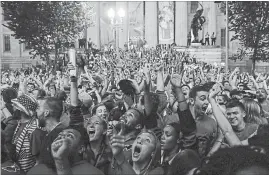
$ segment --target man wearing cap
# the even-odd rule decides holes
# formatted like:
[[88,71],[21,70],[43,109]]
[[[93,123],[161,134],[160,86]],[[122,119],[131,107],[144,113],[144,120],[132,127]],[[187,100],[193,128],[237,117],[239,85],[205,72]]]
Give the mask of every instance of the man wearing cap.
[[36,110],[38,105],[36,100],[32,97],[28,95],[25,94],[20,96],[16,99],[12,100],[13,105],[16,109],[20,111],[20,119],[13,135],[12,143],[16,146],[16,150],[15,157],[13,158],[19,167],[20,167],[21,171],[26,172],[35,165],[36,161],[35,158],[32,154],[31,149],[31,139],[31,135],[36,128],[38,128],[38,121],[37,119],[33,117],[34,113]]

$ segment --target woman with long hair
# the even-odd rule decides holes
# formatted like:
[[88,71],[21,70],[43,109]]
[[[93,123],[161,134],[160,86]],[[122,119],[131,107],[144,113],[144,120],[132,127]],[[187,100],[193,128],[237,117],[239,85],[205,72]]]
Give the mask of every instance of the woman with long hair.
[[160,164],[161,149],[159,140],[156,135],[152,131],[148,130],[143,130],[137,137],[132,146],[132,162],[129,163],[125,158],[123,153],[124,145],[124,136],[121,135],[123,129],[117,135],[113,135],[111,139],[111,146],[113,154],[113,159],[109,173],[110,174],[122,174],[120,175],[126,174],[149,175],[149,174],[156,175],[154,174],[163,175],[164,171]]
[[246,113],[246,116],[245,120],[247,123],[262,124],[268,124],[267,120],[263,116],[263,111],[259,103],[252,99],[248,98],[245,98],[241,100],[244,105]]
[[94,116],[89,119],[89,120],[86,127],[89,139],[89,144],[86,151],[87,152],[87,156],[86,158],[88,161],[90,163],[100,170],[105,173],[106,175],[112,158],[112,153],[110,148],[106,143],[106,139],[107,123],[99,117],[98,116]]

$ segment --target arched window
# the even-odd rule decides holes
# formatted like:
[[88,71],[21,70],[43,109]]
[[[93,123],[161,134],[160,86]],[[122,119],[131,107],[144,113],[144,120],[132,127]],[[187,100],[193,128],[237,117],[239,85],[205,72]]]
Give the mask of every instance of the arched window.
[[191,13],[195,13],[198,7],[198,1],[191,1]]

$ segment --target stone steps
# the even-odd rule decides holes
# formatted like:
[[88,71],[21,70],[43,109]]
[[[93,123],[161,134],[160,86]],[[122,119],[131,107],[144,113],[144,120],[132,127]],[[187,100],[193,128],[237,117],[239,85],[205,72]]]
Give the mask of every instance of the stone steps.
[[217,63],[221,63],[221,48],[213,47],[209,48],[208,46],[201,46],[196,48],[192,47],[186,48],[179,47],[181,48],[176,48],[177,51],[187,51],[189,52],[191,57],[193,56],[196,57],[197,60],[203,61],[211,64],[216,62]]

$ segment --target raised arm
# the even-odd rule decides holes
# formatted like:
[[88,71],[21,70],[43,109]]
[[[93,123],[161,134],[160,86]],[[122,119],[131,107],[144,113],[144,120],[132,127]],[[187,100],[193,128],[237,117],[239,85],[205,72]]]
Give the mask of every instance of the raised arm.
[[178,104],[178,110],[177,110],[180,122],[180,126],[183,136],[182,141],[184,142],[183,146],[186,148],[190,148],[195,149],[196,141],[196,124],[192,115],[190,111],[184,95],[181,89],[181,84],[182,76],[183,72],[179,75],[174,75],[171,80],[171,83],[173,87]]
[[145,111],[145,115],[148,116],[151,114],[153,108],[152,101],[150,94],[150,86],[151,78],[149,70],[147,67],[144,67],[144,72],[145,78],[144,83],[145,81],[145,85],[144,92],[145,90],[144,99]]
[[209,96],[209,101],[212,107],[213,113],[216,120],[222,132],[228,143],[231,147],[234,146],[242,145],[241,141],[238,138],[234,132],[229,122],[219,107],[215,99],[218,93],[221,92],[221,89],[219,84],[215,84],[210,91]]

